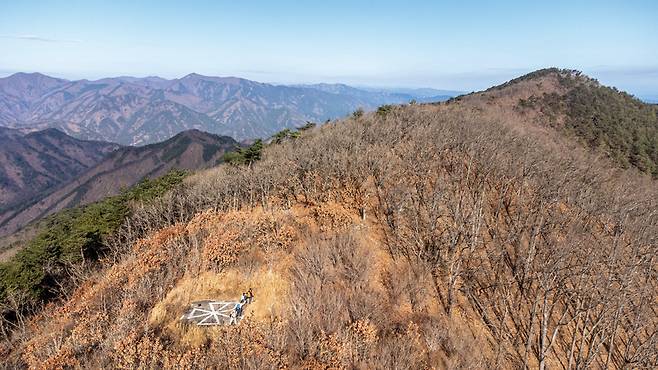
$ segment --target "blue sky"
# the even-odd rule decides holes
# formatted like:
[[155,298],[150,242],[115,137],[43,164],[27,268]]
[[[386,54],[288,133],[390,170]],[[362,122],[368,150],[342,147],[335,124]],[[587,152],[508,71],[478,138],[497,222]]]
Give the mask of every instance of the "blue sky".
[[658,1],[452,1],[218,1],[58,1],[1,1],[0,6],[0,76],[20,71],[36,71],[67,78],[96,78],[121,75],[179,77],[192,72],[210,75],[232,75],[268,82],[292,83],[309,82],[342,82],[359,85],[384,86],[423,86],[467,91],[481,89],[535,69],[550,66],[580,69],[606,83],[642,96],[658,96]]

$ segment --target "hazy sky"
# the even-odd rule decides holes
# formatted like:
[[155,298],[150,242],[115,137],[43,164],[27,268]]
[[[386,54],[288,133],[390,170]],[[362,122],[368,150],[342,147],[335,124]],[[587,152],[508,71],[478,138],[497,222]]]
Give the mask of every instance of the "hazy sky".
[[232,75],[268,82],[341,82],[363,85],[398,86],[422,86],[469,91],[484,88],[532,70],[549,66],[580,69],[604,82],[639,95],[658,96],[658,1],[501,1],[260,1],[138,1],[60,1],[0,0],[0,76],[20,71],[37,71],[65,78],[96,78],[119,75],[179,77],[192,72],[210,75]]

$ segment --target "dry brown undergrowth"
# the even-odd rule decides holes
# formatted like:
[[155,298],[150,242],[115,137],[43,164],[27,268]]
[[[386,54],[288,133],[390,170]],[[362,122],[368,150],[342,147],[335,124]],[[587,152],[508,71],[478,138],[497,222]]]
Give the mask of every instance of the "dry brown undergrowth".
[[[636,176],[619,181],[620,174],[555,138],[513,126],[511,119],[493,112],[422,107],[392,110],[387,117],[371,116],[329,125],[299,141],[271,148],[261,163],[247,169],[223,167],[197,175],[189,189],[142,210],[124,229],[125,250],[118,248],[118,261],[85,283],[62,305],[54,305],[34,319],[12,360],[35,368],[65,366],[149,368],[177,367],[214,368],[524,368],[649,367],[657,361],[656,269],[657,221],[655,188]],[[190,300],[237,295],[252,285],[257,297],[240,326],[205,329],[183,325],[176,320]]]

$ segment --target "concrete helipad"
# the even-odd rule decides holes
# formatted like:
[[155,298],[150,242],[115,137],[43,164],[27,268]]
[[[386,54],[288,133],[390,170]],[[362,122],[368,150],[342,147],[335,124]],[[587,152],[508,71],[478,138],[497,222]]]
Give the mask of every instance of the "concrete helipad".
[[219,325],[225,325],[230,323],[230,316],[239,302],[229,301],[222,301],[205,300],[201,301],[192,302],[189,309],[182,315],[181,320],[196,324],[200,326]]

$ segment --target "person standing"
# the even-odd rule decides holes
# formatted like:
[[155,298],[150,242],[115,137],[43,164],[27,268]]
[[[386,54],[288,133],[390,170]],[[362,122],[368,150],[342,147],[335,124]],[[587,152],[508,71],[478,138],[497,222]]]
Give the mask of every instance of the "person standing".
[[237,323],[237,312],[235,308],[230,314],[229,319],[230,317],[229,325],[236,325]]
[[242,307],[243,307],[242,303],[237,303],[235,307],[235,310],[237,318],[240,318],[242,315]]
[[254,296],[252,288],[250,287],[247,293],[247,301],[250,305],[252,303]]

